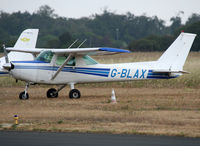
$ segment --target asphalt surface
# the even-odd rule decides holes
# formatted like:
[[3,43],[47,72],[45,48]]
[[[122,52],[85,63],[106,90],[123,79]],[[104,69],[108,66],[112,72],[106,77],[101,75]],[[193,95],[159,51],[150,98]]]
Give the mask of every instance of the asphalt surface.
[[178,137],[156,136],[133,135],[119,135],[103,134],[99,134],[77,133],[59,133],[37,132],[16,132],[4,131],[0,131],[0,146],[200,146],[200,138],[192,138]]

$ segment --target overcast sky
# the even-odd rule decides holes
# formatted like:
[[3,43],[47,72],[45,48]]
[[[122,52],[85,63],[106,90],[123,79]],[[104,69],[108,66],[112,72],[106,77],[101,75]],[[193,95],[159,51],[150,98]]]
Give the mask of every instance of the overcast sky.
[[135,15],[141,15],[145,13],[148,16],[155,16],[155,15],[169,23],[170,18],[177,15],[179,11],[184,11],[184,14],[180,15],[184,21],[193,13],[200,13],[200,0],[0,0],[0,10],[11,13],[18,11],[23,11],[21,12],[27,11],[31,13],[36,11],[42,5],[47,4],[56,11],[54,12],[60,16],[71,18],[87,17],[96,13],[101,14],[106,7],[109,10],[118,14],[124,14],[129,11]]

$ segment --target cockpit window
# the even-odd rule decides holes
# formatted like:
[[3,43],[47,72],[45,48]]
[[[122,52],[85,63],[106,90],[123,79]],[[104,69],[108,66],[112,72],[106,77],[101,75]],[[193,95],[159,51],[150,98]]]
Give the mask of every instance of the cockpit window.
[[[68,56],[57,56],[56,64],[60,66],[61,65],[64,63]],[[67,65],[70,66],[75,66],[75,57],[73,57],[68,61]]]
[[40,61],[47,62],[45,63],[50,63],[52,59],[53,55],[53,52],[51,51],[44,51],[42,52],[37,56],[35,60]]

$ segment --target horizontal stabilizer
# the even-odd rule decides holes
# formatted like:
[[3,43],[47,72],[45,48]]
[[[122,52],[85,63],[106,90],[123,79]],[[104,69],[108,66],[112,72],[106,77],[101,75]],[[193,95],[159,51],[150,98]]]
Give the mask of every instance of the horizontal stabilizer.
[[191,73],[186,71],[180,70],[182,71],[178,71],[172,70],[174,71],[168,70],[152,70],[153,73],[177,73],[188,74]]

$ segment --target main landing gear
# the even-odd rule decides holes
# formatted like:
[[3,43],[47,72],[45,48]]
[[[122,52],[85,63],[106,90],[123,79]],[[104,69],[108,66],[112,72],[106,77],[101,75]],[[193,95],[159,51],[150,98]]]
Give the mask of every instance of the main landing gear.
[[[50,88],[47,92],[46,94],[47,98],[56,98],[58,97],[58,93],[67,85],[64,85],[60,86],[57,90],[54,88]],[[79,90],[78,89],[74,89],[74,84],[72,83],[71,82],[70,87],[71,89],[69,93],[69,98],[72,99],[79,99],[81,96],[81,94]],[[26,86],[24,91],[19,94],[19,98],[22,100],[26,100],[29,99],[28,89],[30,84],[31,83],[26,83]]]
[[56,89],[52,88],[48,90],[46,96],[47,94],[47,98],[57,98],[58,97],[58,93]]
[[72,89],[69,93],[69,98],[72,99],[79,99],[81,96],[80,91],[76,89]]
[[79,99],[81,96],[81,94],[79,90],[78,89],[74,89],[74,84],[72,83],[71,82],[70,87],[71,89],[69,93],[69,98],[72,99]]
[[[60,86],[57,90],[54,88],[49,89],[47,92],[47,98],[57,98],[58,96],[59,91],[60,91],[67,85],[64,85]],[[69,93],[69,98],[72,99],[79,99],[81,96],[81,94],[79,90],[78,89],[74,89],[74,84],[70,84],[71,89]]]
[[64,85],[60,86],[57,90],[54,88],[52,88],[48,90],[46,96],[47,94],[47,98],[57,98],[58,96],[59,91],[60,91],[67,85]]

